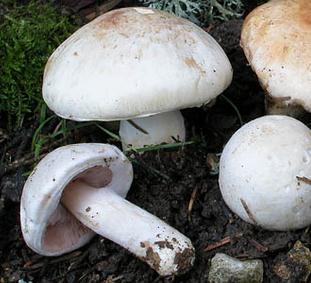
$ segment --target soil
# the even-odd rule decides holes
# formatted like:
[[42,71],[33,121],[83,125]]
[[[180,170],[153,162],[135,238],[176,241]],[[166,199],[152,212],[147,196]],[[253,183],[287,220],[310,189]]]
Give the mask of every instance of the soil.
[[[127,199],[162,219],[189,237],[196,249],[196,260],[192,269],[182,276],[171,278],[162,278],[145,264],[121,247],[103,238],[95,237],[89,244],[75,252],[58,257],[44,257],[36,254],[27,247],[22,237],[19,221],[19,201],[23,185],[27,175],[33,167],[32,161],[26,158],[30,152],[31,139],[37,124],[29,121],[29,126],[10,135],[0,132],[1,160],[0,174],[1,178],[0,221],[0,282],[16,282],[21,279],[34,282],[202,282],[207,282],[210,259],[219,251],[241,259],[261,258],[264,263],[264,282],[291,282],[281,280],[274,271],[279,259],[283,259],[298,239],[308,247],[311,242],[309,230],[301,230],[293,232],[269,232],[245,223],[231,212],[223,202],[218,185],[217,162],[212,162],[222,150],[226,142],[241,125],[236,112],[224,97],[219,97],[212,108],[203,108],[187,109],[183,111],[187,125],[188,139],[197,143],[175,150],[162,150],[136,156],[134,164],[135,178]],[[233,83],[223,94],[237,107],[244,123],[264,114],[264,96],[256,77],[248,65],[239,44],[241,20],[235,20],[225,23],[216,24],[207,28],[224,49],[232,63],[235,72]],[[107,136],[94,127],[78,129],[65,140],[61,140],[58,144],[50,144],[49,151],[61,144],[84,142],[107,142]],[[221,246],[204,252],[205,248],[224,239]],[[14,160],[20,160],[20,166],[9,167]],[[298,273],[297,280],[292,282],[300,282]],[[193,203],[192,209],[190,203],[191,198]],[[0,124],[0,128],[6,127]]]

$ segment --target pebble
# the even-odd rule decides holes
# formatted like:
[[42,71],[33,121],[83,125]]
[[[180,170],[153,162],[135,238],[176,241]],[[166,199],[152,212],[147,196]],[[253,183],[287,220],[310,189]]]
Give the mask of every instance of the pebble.
[[208,278],[210,283],[228,283],[232,282],[239,283],[259,283],[263,282],[263,262],[260,260],[251,260],[241,261],[222,253],[217,253],[212,259]]
[[311,272],[311,254],[310,250],[306,247],[298,240],[294,245],[292,249],[285,255],[281,255],[277,257],[276,262],[273,268],[276,275],[283,281],[288,283],[307,282],[311,282],[307,280],[309,280]]

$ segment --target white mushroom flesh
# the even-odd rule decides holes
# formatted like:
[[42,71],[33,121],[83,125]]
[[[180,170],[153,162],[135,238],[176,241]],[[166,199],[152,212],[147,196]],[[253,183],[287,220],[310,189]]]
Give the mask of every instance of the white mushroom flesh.
[[120,122],[120,129],[119,134],[121,138],[123,150],[125,150],[131,147],[136,148],[141,148],[147,145],[152,145],[164,143],[174,143],[178,141],[185,142],[185,129],[184,120],[182,115],[180,111],[173,111],[159,114],[143,118],[137,118],[130,121],[124,120]]

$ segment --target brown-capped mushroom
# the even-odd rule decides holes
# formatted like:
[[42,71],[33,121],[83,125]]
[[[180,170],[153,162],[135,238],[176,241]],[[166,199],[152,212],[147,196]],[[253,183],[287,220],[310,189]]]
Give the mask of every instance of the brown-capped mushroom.
[[299,116],[305,110],[311,113],[311,97],[310,93],[311,87],[311,1],[307,0],[270,0],[270,1],[258,7],[249,14],[246,18],[243,25],[241,37],[241,45],[248,60],[252,68],[258,76],[259,81],[266,93],[266,106],[268,114],[283,114],[293,116]]

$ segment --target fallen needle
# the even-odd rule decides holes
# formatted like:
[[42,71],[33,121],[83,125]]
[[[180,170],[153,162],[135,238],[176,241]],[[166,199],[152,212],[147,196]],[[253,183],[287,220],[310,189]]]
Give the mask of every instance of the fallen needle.
[[230,236],[228,236],[224,238],[219,241],[208,245],[204,250],[206,252],[216,249],[230,243],[234,240],[242,236],[244,234],[240,233],[232,237]]

